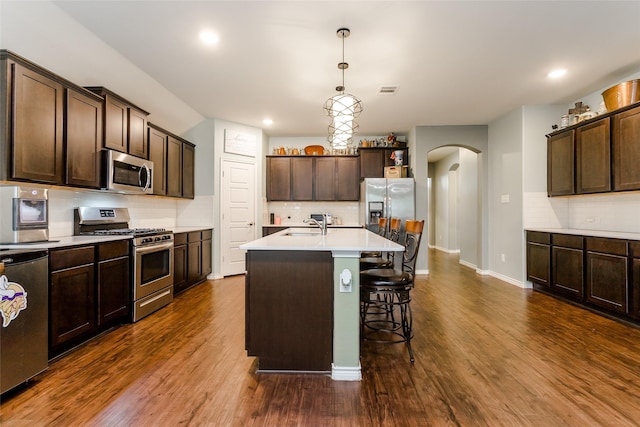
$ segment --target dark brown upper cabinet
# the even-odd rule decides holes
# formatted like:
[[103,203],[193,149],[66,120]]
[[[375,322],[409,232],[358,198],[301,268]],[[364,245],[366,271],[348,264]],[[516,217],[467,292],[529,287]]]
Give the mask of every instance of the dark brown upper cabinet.
[[167,175],[167,195],[174,197],[182,197],[182,142],[175,137],[169,136],[168,140]]
[[314,181],[314,200],[321,201],[359,201],[359,158],[355,156],[335,157],[321,157],[315,158]]
[[81,91],[68,88],[67,92],[65,110],[66,178],[64,182],[68,185],[81,187],[100,188],[100,156],[102,141],[102,128],[103,108],[102,99],[86,91]]
[[393,152],[398,150],[403,151],[403,165],[408,165],[409,161],[408,156],[408,148],[406,147],[401,148],[389,147],[360,147],[358,150],[360,161],[360,178],[379,178],[384,177],[384,168],[390,166],[395,166],[395,161],[391,157]]
[[189,198],[193,199],[195,196],[195,145],[192,144],[185,141],[182,145],[182,198]]
[[359,156],[267,156],[267,200],[272,201],[355,201],[359,200]]
[[612,129],[614,190],[640,190],[640,106],[614,115]]
[[548,137],[547,143],[547,184],[549,196],[559,196],[575,194],[574,181],[574,166],[575,152],[574,129]]
[[194,198],[195,149],[195,145],[152,124],[149,124],[148,136],[149,146],[149,158],[154,164],[154,194],[186,198]]
[[292,186],[291,195],[291,200],[298,201],[313,201],[313,158],[307,157],[291,157],[291,172],[292,176],[291,181]]
[[577,128],[575,132],[576,156],[576,194],[582,194],[604,192],[611,191],[611,155],[610,132],[610,121],[608,116],[604,118]]
[[2,126],[0,148],[2,166],[0,173],[0,178],[8,180],[20,180],[51,184],[64,184],[63,131],[64,99],[64,85],[47,72],[19,57],[13,55],[3,50],[0,57],[1,81],[0,85]]
[[640,103],[636,103],[605,114],[570,127],[547,135],[547,187],[549,196],[560,196],[618,191],[640,190],[640,152]]
[[147,116],[150,114],[118,95],[103,87],[99,87],[92,86],[86,88],[104,98],[104,111],[103,121],[104,125],[103,140],[103,147],[127,153],[142,158],[148,158],[148,145]]
[[270,201],[287,201],[291,199],[291,162],[290,157],[267,157],[266,178],[266,185],[267,199]]
[[167,141],[168,135],[163,131],[150,125],[149,124],[148,132],[149,158],[153,163],[153,194],[160,195],[167,195],[167,178],[166,174],[167,150]]

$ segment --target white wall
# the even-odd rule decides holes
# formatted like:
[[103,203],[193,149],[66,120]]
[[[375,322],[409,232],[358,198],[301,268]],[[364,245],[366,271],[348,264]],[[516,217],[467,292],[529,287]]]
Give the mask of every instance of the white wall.
[[478,213],[481,207],[478,192],[478,155],[467,149],[460,149],[459,158],[460,161],[458,195],[459,193],[458,214],[458,238],[460,254],[460,262],[474,269],[478,267]]
[[457,252],[459,249],[455,240],[455,224],[452,224],[451,217],[457,213],[457,202],[458,196],[457,187],[457,182],[451,182],[450,172],[452,168],[456,169],[459,164],[459,149],[455,152],[435,163],[429,163],[435,167],[434,176],[432,180],[432,188],[434,199],[434,204],[431,208],[434,212],[434,218],[435,248],[447,252]]
[[511,281],[515,279],[517,285],[525,282],[522,273],[523,257],[522,186],[522,109],[520,108],[494,122],[489,125],[489,267],[492,275]]
[[[428,198],[427,177],[430,176],[428,160],[428,152],[436,148],[446,146],[455,146],[467,148],[477,153],[477,189],[480,202],[473,211],[477,217],[478,230],[477,243],[477,266],[480,271],[488,271],[488,238],[486,232],[488,228],[488,179],[489,175],[488,156],[488,126],[476,125],[474,126],[416,126],[415,131],[415,143],[410,145],[410,161],[416,182],[416,218],[428,220]],[[423,236],[416,268],[420,273],[428,272],[428,262],[427,253],[430,236]]]
[[51,1],[9,1],[3,0],[0,4],[0,47],[11,51],[43,67],[80,86],[104,86],[150,113],[149,121],[178,135],[191,128],[204,119],[202,116],[108,45],[69,16]]

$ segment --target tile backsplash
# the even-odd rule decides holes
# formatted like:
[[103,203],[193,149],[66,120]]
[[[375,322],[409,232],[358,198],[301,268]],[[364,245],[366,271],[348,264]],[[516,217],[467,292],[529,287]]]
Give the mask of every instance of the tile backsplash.
[[49,189],[49,232],[51,238],[68,236],[73,235],[73,212],[75,208],[83,206],[96,207],[128,207],[131,218],[129,226],[133,228],[151,227],[156,228],[170,228],[176,226],[176,209],[177,200],[166,198],[153,198],[153,203],[149,203],[149,198],[135,195],[125,195],[101,191]]
[[523,222],[525,228],[564,228],[590,230],[640,233],[640,192],[618,193],[564,197],[547,197],[546,193],[538,192],[525,193],[523,210],[524,214]]
[[330,213],[335,223],[335,218],[339,218],[344,225],[359,225],[363,222],[360,215],[360,202],[265,202],[263,224],[269,224],[269,214],[273,212],[275,216],[281,217],[282,225],[302,224],[304,219],[309,218],[310,214]]

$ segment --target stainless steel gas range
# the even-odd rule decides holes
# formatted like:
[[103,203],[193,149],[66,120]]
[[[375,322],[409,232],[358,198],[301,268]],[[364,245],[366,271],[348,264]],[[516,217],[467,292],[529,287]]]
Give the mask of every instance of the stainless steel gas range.
[[131,252],[132,304],[131,320],[135,322],[173,301],[174,262],[173,249],[173,233],[169,230],[158,228],[129,228],[130,215],[127,208],[111,208],[81,207],[74,210],[74,235],[126,235],[131,236]]

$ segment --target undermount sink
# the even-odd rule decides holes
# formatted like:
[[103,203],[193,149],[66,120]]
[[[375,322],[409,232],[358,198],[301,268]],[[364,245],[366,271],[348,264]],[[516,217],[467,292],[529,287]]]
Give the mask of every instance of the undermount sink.
[[283,236],[314,236],[321,235],[321,232],[290,232],[283,234]]

